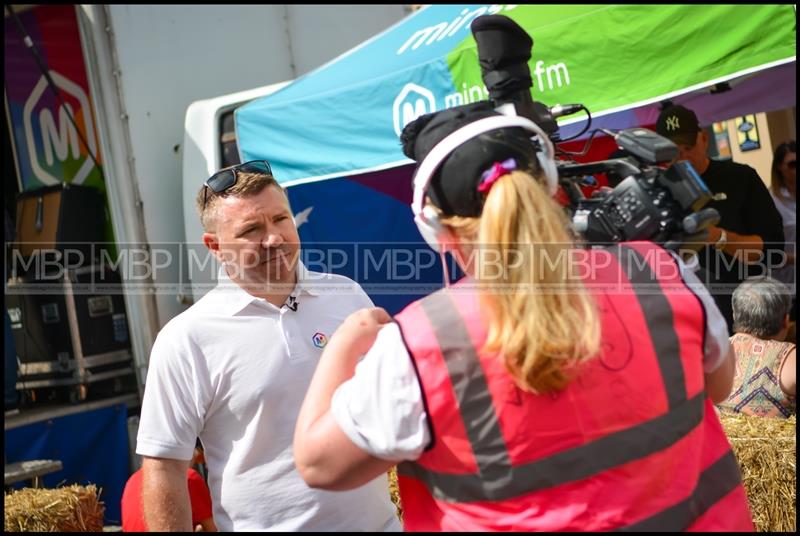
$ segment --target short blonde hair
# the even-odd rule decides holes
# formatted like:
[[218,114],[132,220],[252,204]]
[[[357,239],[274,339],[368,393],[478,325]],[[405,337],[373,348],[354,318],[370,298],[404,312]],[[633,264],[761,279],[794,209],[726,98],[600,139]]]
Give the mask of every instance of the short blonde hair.
[[267,187],[272,186],[277,187],[286,197],[286,193],[273,176],[265,173],[239,171],[236,175],[236,181],[234,185],[219,193],[213,191],[204,184],[198,192],[196,199],[196,206],[203,228],[207,231],[213,230],[213,224],[215,223],[217,207],[220,199],[228,197],[248,197],[259,193]]

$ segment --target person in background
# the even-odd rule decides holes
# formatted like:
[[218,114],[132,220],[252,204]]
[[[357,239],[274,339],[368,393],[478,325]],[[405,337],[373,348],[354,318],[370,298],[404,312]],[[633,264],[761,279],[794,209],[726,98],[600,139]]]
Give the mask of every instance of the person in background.
[[704,280],[726,320],[731,335],[733,320],[731,296],[737,285],[747,277],[757,275],[767,275],[764,260],[773,251],[782,252],[784,248],[784,235],[780,216],[764,182],[752,167],[730,161],[718,161],[708,157],[709,137],[706,131],[700,128],[696,114],[685,106],[669,105],[661,111],[656,124],[656,132],[677,144],[679,151],[679,160],[688,160],[714,194],[724,194],[724,199],[713,200],[708,206],[717,210],[720,215],[719,223],[709,228],[707,245],[698,252],[698,261],[703,270],[697,274]]
[[[772,179],[770,187],[770,192],[777,209],[781,215],[786,243],[786,265],[772,271],[772,276],[788,285],[793,295],[796,294],[796,143],[794,139],[778,145],[775,150],[771,167]],[[790,315],[791,321],[796,321],[796,311],[794,303]],[[796,303],[796,297],[792,300]]]
[[[213,532],[218,531],[213,521],[211,496],[205,481],[198,471],[191,467],[187,471],[187,478],[189,498],[191,505],[191,511],[192,525],[196,531]],[[122,527],[123,532],[149,532],[144,516],[142,501],[142,469],[138,469],[128,480],[125,486],[121,501]],[[198,440],[196,444],[193,457],[191,461],[191,466],[198,466],[204,463],[202,444]]]
[[184,477],[196,436],[204,443],[215,523],[221,531],[401,531],[391,497],[386,473],[345,494],[333,494],[308,488],[295,468],[291,444],[295,423],[303,397],[327,339],[350,313],[373,304],[361,287],[347,277],[308,270],[300,260],[300,241],[286,191],[279,186],[267,161],[251,161],[215,172],[198,191],[196,205],[205,231],[202,242],[221,263],[217,286],[163,327],[152,348],[142,405],[136,452],[143,456],[145,517],[152,530],[190,531],[189,500],[185,493]]
[[565,214],[552,197],[558,185],[553,146],[538,126],[526,119],[498,115],[489,103],[477,103],[419,117],[403,130],[404,153],[417,161],[413,211],[421,234],[434,249],[453,253],[467,277],[406,307],[393,321],[383,309],[368,309],[352,314],[332,337],[320,360],[298,418],[294,441],[296,465],[309,486],[331,490],[347,490],[397,464],[405,531],[457,531],[754,530],[739,469],[713,407],[730,393],[734,364],[724,320],[705,288],[675,257],[652,242],[632,242],[606,249],[577,247]]
[[788,314],[791,303],[789,289],[782,283],[770,277],[746,279],[733,293],[734,335],[731,340],[736,356],[736,365],[732,394],[718,406],[725,411],[768,417],[789,417],[796,414],[796,344],[784,342],[789,323]]

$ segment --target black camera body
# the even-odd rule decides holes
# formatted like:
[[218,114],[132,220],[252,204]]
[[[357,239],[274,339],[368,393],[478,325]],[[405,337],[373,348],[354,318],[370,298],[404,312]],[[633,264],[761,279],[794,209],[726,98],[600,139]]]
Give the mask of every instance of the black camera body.
[[[702,235],[707,227],[720,221],[716,209],[706,207],[713,199],[713,195],[697,172],[685,161],[673,162],[678,155],[678,148],[674,143],[652,131],[641,128],[632,128],[613,133],[618,146],[632,156],[584,164],[564,161],[558,163],[559,181],[569,197],[574,228],[591,244],[603,244],[637,240],[651,240],[673,250],[692,241],[695,249],[702,246]],[[538,124],[554,143],[561,142],[555,118],[585,109],[582,105],[558,105],[551,108],[531,98],[532,82],[528,65],[534,40],[516,23],[503,15],[487,15],[474,19],[471,28],[477,44],[482,76],[493,104],[500,112],[512,105],[515,114],[529,119]],[[586,198],[579,186],[596,173],[614,174],[623,180],[612,189],[598,190],[592,198]]]
[[[645,129],[626,129],[616,135],[617,145],[636,156],[584,164],[563,163],[559,165],[559,178],[570,199],[574,226],[590,243],[609,243],[636,240],[652,240],[672,250],[687,242],[689,237],[718,222],[720,216],[714,208],[703,208],[713,200],[713,195],[699,175],[687,161],[677,161],[665,169],[657,164],[673,161],[678,151],[673,143],[653,132]],[[612,189],[597,192],[595,197],[585,198],[578,185],[586,176],[611,172],[624,179]]]

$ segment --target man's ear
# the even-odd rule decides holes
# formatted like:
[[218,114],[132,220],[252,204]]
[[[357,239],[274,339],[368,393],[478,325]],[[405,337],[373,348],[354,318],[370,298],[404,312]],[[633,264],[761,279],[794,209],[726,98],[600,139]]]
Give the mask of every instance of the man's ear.
[[705,146],[707,150],[710,142],[710,140],[708,134],[706,131],[701,129],[699,132],[699,141]]
[[222,261],[220,248],[220,244],[218,236],[216,233],[205,232],[202,236],[202,240],[206,247],[216,256],[218,260]]

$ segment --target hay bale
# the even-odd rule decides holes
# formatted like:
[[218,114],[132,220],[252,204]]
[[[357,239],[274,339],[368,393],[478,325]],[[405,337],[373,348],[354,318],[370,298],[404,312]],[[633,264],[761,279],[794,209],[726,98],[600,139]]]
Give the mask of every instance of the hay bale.
[[389,484],[391,499],[394,504],[396,508],[398,519],[402,522],[403,519],[402,514],[402,506],[399,491],[397,476],[396,466],[390,469],[388,473],[389,480]]
[[5,494],[5,532],[103,532],[104,505],[98,498],[99,493],[94,485],[82,486],[75,484],[71,486],[56,489],[26,488]]
[[758,531],[781,531],[796,532],[796,416],[786,419],[757,417],[740,414],[721,413],[720,419],[739,463],[754,522]]

